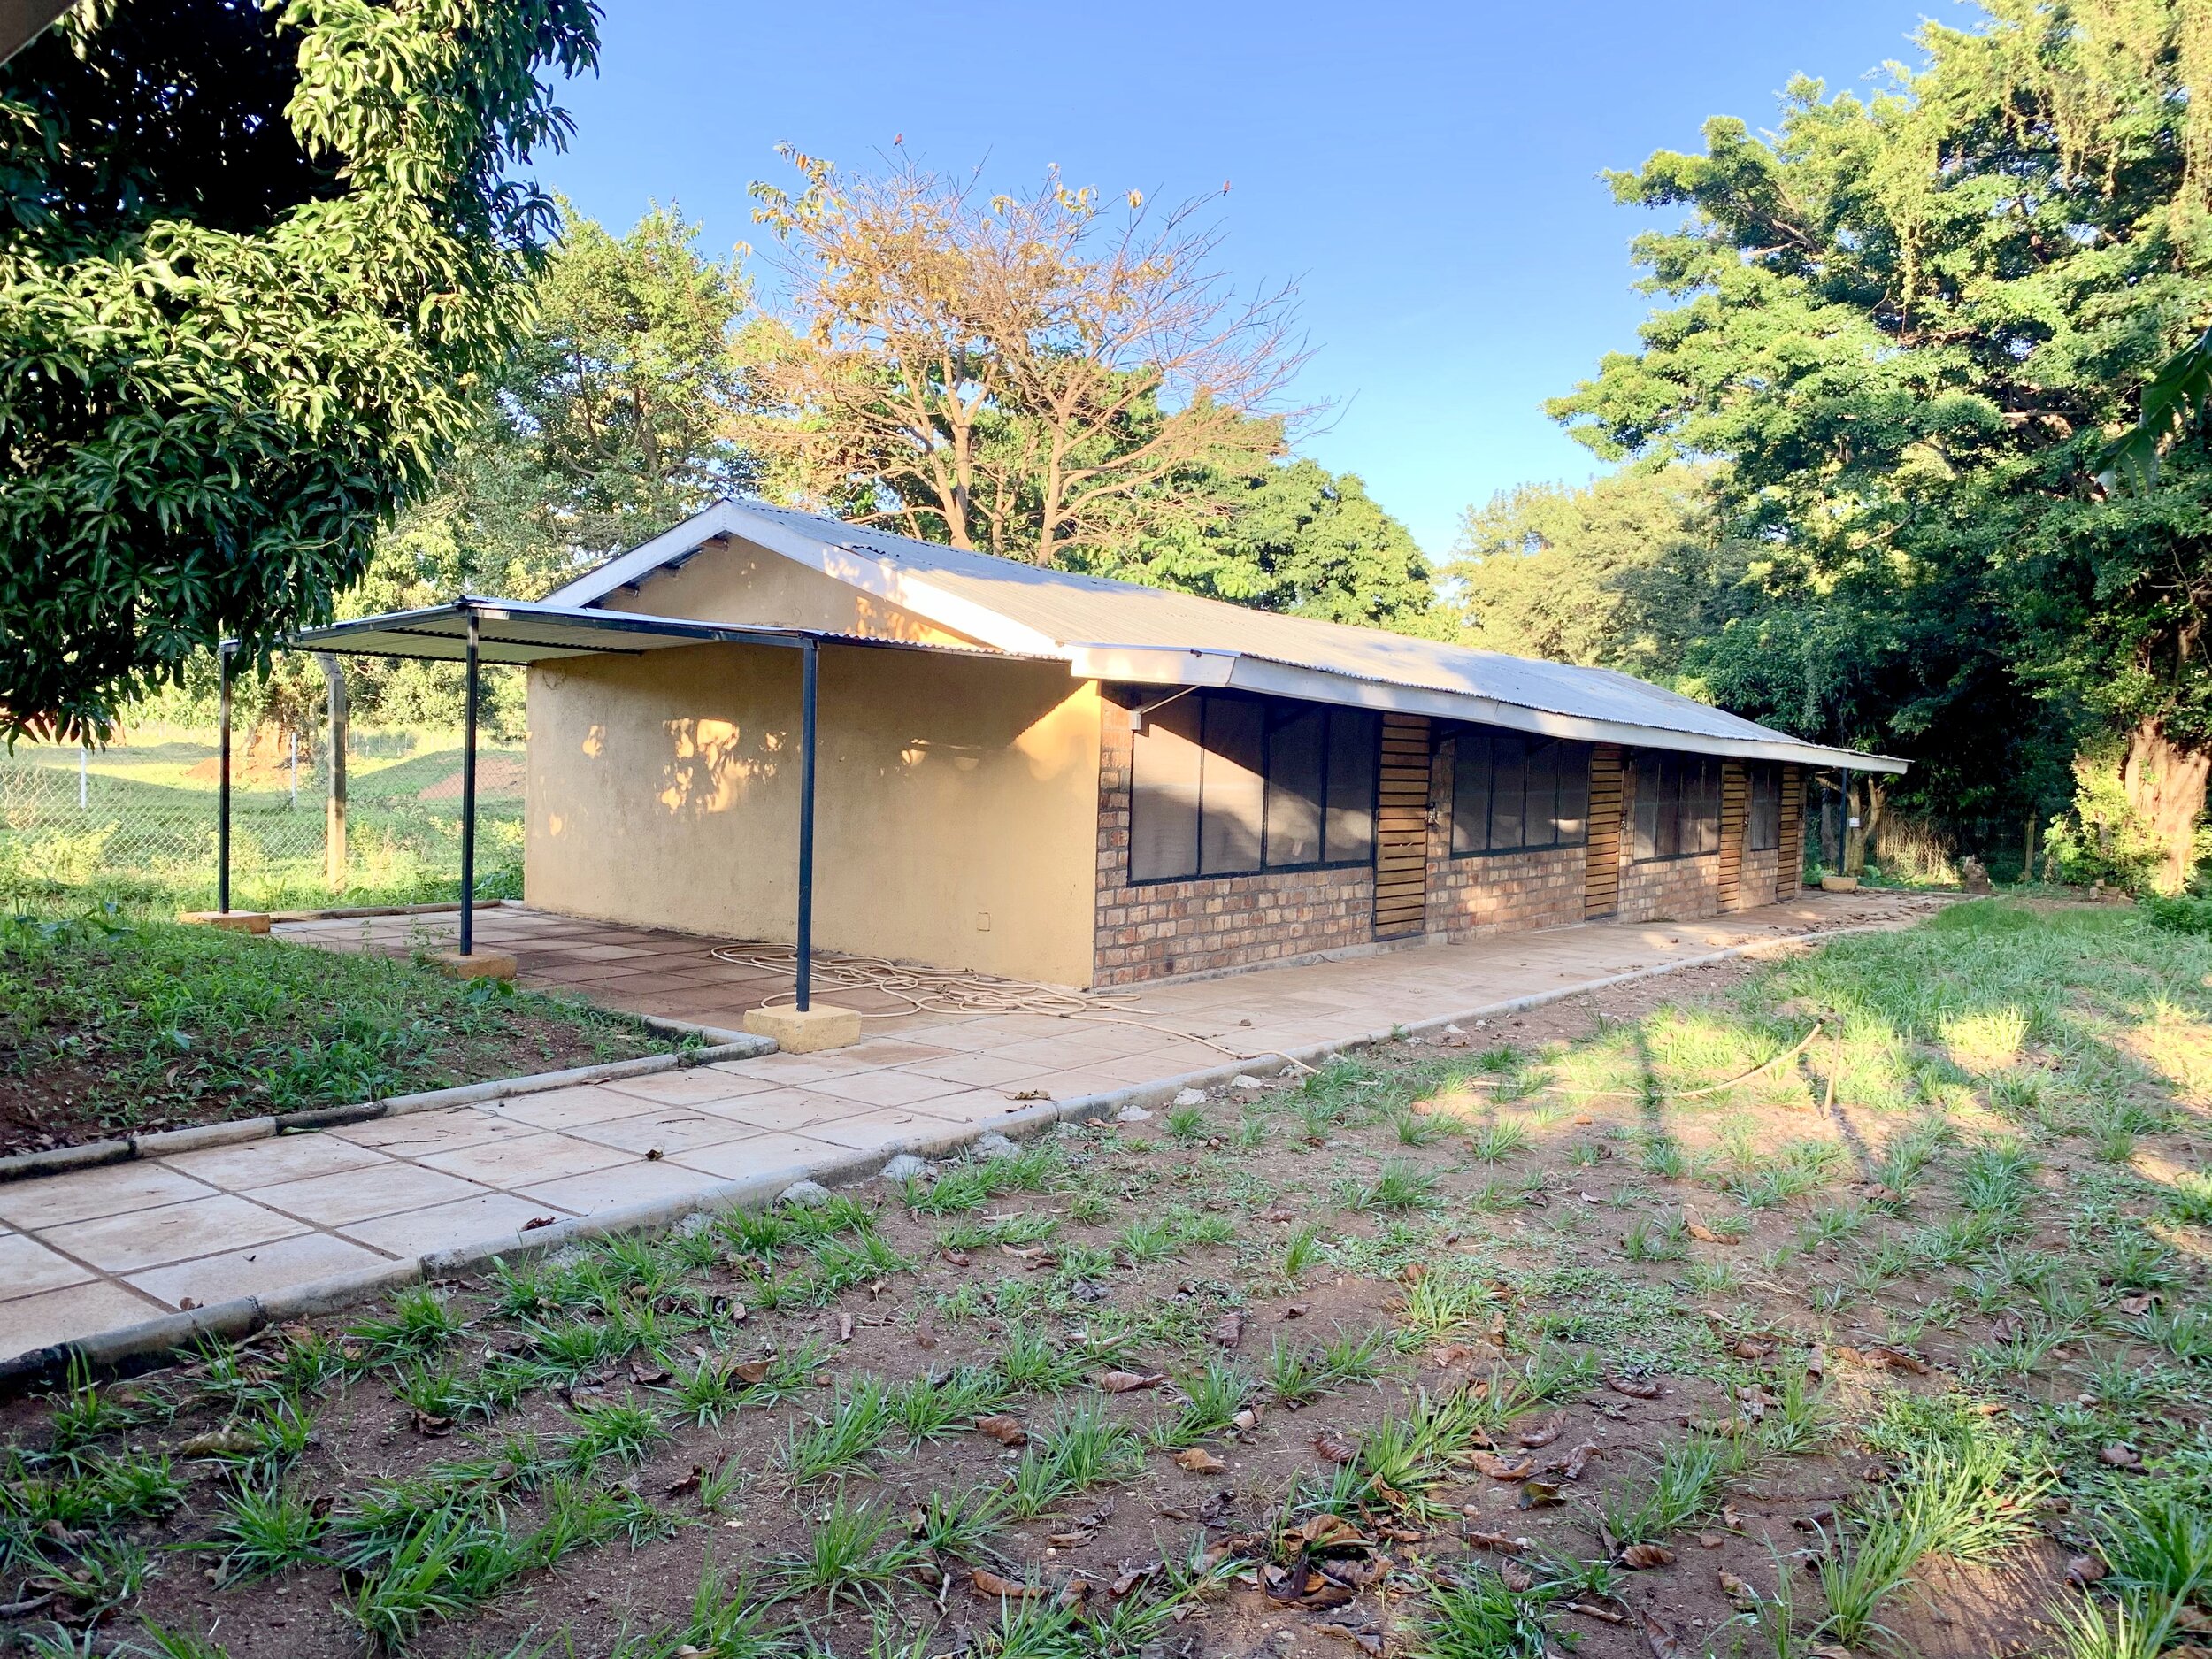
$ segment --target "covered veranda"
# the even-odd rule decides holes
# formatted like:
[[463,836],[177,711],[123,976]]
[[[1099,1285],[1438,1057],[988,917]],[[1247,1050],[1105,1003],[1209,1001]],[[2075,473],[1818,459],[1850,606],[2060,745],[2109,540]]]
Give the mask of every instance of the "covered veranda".
[[[581,607],[465,595],[444,604],[345,621],[288,636],[277,649],[341,656],[457,663],[464,669],[464,741],[461,775],[459,900],[449,948],[434,953],[441,966],[460,977],[513,978],[519,969],[516,956],[481,934],[476,878],[478,758],[484,666],[523,666],[584,656],[627,656],[704,644],[742,644],[789,649],[799,657],[800,687],[796,757],[799,778],[794,836],[797,868],[794,892],[789,1006],[752,1004],[746,1026],[793,1049],[840,1046],[857,1037],[856,1010],[814,999],[815,810],[818,762],[820,655],[826,644],[870,650],[961,652],[963,648],[795,627],[727,625]],[[233,681],[240,655],[239,642],[227,640],[220,648],[217,910],[188,918],[258,933],[271,926],[267,914],[236,910],[232,903]]]

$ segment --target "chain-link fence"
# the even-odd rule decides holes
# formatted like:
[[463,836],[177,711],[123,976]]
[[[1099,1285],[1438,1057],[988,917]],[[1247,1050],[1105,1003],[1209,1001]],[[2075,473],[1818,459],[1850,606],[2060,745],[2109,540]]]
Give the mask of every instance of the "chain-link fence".
[[[349,743],[343,864],[334,884],[326,834],[329,767],[312,746],[266,727],[235,734],[233,764],[233,903],[242,908],[283,909],[450,899],[457,895],[462,749],[458,733],[429,730],[354,730]],[[0,898],[12,902],[77,901],[187,908],[212,902],[218,838],[219,745],[215,731],[170,727],[133,731],[105,749],[24,744],[0,755]],[[478,894],[488,898],[519,894],[524,766],[521,749],[484,743],[479,749]]]

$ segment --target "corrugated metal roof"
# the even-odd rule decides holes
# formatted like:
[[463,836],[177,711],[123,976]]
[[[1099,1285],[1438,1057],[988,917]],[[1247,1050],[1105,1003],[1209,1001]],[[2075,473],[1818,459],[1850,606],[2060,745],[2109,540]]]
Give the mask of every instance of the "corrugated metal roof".
[[1809,743],[1624,673],[1504,655],[1387,632],[1260,611],[1185,594],[1027,565],[764,503],[726,501],[555,593],[551,603],[587,606],[651,574],[717,536],[733,535],[792,557],[996,649],[1065,657],[1084,676],[1173,684],[1221,684],[1367,706],[1391,707],[1609,741],[1902,772],[1905,762]]

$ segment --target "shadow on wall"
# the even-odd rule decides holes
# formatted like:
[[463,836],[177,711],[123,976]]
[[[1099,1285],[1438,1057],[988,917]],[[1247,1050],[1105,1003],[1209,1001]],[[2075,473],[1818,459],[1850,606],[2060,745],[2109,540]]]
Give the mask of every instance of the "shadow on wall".
[[701,816],[733,810],[747,785],[773,780],[787,752],[795,754],[796,734],[782,731],[763,731],[754,742],[754,752],[746,753],[747,735],[737,723],[716,718],[682,718],[661,723],[670,758],[663,768],[657,799],[672,815]]

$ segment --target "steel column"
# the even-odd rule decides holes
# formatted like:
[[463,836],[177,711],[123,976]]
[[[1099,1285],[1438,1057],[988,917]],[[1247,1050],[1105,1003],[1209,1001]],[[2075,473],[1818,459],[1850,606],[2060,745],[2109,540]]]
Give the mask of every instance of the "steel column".
[[219,852],[218,911],[227,915],[231,910],[232,773],[233,642],[226,641],[218,645],[219,747]]
[[810,1008],[810,964],[813,913],[813,856],[817,745],[817,718],[818,644],[809,637],[802,646],[801,759],[795,980],[796,1010],[803,1014]]
[[462,784],[461,880],[459,954],[465,958],[472,954],[472,925],[480,681],[479,617],[472,608],[467,613],[465,707],[465,748]]

